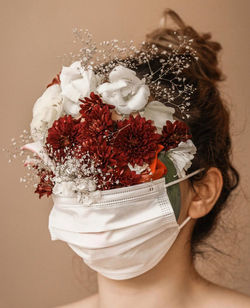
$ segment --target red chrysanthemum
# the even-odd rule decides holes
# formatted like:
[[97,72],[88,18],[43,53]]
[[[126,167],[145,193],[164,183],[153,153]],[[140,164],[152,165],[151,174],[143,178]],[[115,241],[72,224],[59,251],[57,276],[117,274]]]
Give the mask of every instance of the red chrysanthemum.
[[102,173],[97,175],[96,177],[98,180],[98,189],[104,190],[122,187],[134,185],[140,183],[141,175],[142,174],[136,174],[136,172],[135,171],[131,171],[127,165],[123,164],[123,166],[117,165],[114,167],[109,166],[111,165],[103,165],[102,172]]
[[90,112],[85,118],[84,121],[79,124],[79,133],[77,139],[78,142],[82,145],[83,145],[87,142],[88,144],[91,140],[95,140],[100,136],[110,137],[112,134],[116,129],[116,122],[111,119],[112,115],[107,105],[94,105],[91,110],[91,114]]
[[127,162],[128,162],[133,166],[136,164],[142,166],[144,162],[146,163],[150,163],[151,159],[154,158],[156,150],[157,150],[160,138],[160,135],[156,132],[156,128],[151,120],[147,120],[143,117],[138,114],[135,118],[130,114],[129,119],[121,120],[117,122],[118,130],[114,136],[113,145],[126,155]]
[[95,141],[92,139],[88,142],[87,147],[88,153],[92,162],[94,162],[95,168],[99,172],[94,176],[97,181],[97,185],[98,189],[103,190],[112,188],[132,185],[139,182],[140,176],[133,171],[128,168],[126,159],[126,155],[107,143],[106,139],[100,135]]
[[83,104],[80,105],[81,109],[80,110],[81,115],[85,118],[89,116],[92,112],[94,107],[97,106],[104,107],[102,106],[107,106],[109,110],[115,108],[115,106],[108,104],[103,103],[102,99],[98,95],[93,92],[91,92],[90,95],[90,97],[86,97],[83,99],[79,99]]
[[53,172],[43,169],[39,171],[37,175],[40,176],[40,181],[37,185],[35,192],[39,194],[39,200],[42,196],[47,195],[48,198],[52,193],[53,188],[54,184],[53,185],[52,179],[54,176]]
[[171,121],[167,120],[165,126],[163,126],[162,133],[161,143],[164,147],[164,150],[167,151],[172,148],[176,148],[181,141],[185,142],[193,136],[190,133],[188,126],[183,122],[177,120],[172,123]]
[[71,152],[75,147],[76,149],[78,145],[77,141],[77,137],[79,133],[79,125],[80,119],[73,119],[71,115],[66,115],[60,118],[54,122],[52,126],[48,131],[48,136],[46,140],[46,147],[51,157],[57,161],[59,161]]
[[91,155],[95,161],[102,169],[102,171],[107,172],[111,171],[114,166],[120,164],[118,165],[122,166],[126,163],[124,159],[125,157],[120,156],[118,150],[109,145],[108,145],[107,141],[102,137],[100,135],[97,139],[95,144],[94,144],[90,147]]
[[113,172],[113,176],[112,181],[113,179],[113,186],[112,184],[110,188],[107,189],[115,188],[131,186],[140,183],[141,175],[142,174],[138,174],[134,171],[131,171],[128,166],[123,168],[118,168]]
[[117,149],[110,146],[104,137],[100,135],[96,140],[92,139],[87,139],[86,149],[88,152],[91,158],[95,163],[96,167],[101,169],[103,173],[108,173],[112,172],[113,168],[118,167],[116,166],[123,167],[127,164],[125,155],[124,155]]

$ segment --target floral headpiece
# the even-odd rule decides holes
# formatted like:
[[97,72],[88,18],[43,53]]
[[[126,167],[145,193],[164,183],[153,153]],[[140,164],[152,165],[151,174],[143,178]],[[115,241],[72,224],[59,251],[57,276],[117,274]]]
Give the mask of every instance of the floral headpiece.
[[[190,55],[197,57],[191,47],[192,40],[181,37],[179,49],[160,52],[157,46],[143,42],[138,50],[131,42],[126,48],[119,46],[117,40],[105,41],[96,46],[89,33],[75,30],[75,34],[84,45],[80,50],[77,61],[72,55],[74,61],[68,66],[63,66],[61,72],[54,78],[40,98],[35,103],[33,109],[33,117],[30,127],[30,131],[33,142],[25,144],[21,149],[33,151],[33,157],[28,156],[25,161],[25,165],[36,172],[40,180],[35,190],[40,196],[53,194],[68,197],[76,196],[80,201],[90,203],[101,195],[99,191],[138,184],[168,176],[171,169],[176,171],[174,176],[184,176],[196,152],[188,126],[182,121],[174,119],[174,97],[178,96],[183,101],[177,106],[184,116],[188,117],[189,98],[195,89],[182,75],[183,70],[189,67]],[[156,59],[162,66],[154,72],[150,64],[152,59]],[[148,66],[147,73],[139,76],[137,72],[137,66]],[[161,79],[166,81],[172,86],[167,88],[161,86]]]

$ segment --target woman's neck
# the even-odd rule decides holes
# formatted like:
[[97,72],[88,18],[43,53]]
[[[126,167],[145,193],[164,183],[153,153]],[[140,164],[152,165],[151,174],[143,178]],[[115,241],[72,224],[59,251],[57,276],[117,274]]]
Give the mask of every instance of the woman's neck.
[[154,267],[152,269],[141,275],[131,279],[121,280],[115,280],[109,279],[98,273],[98,286],[99,292],[98,296],[99,304],[98,308],[109,308],[113,307],[120,308],[137,307],[150,308],[183,307],[185,306],[193,291],[194,287],[201,278],[194,268],[189,241],[185,238],[185,234],[180,233],[175,242],[163,259]]

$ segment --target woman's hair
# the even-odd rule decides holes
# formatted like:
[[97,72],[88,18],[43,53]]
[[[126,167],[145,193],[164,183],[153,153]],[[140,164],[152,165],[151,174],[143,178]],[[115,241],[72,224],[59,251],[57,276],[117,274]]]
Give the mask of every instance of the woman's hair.
[[[229,111],[220,94],[217,83],[225,79],[221,71],[218,67],[218,53],[222,47],[218,42],[212,41],[210,33],[199,33],[190,26],[186,25],[178,15],[173,10],[168,9],[164,11],[163,22],[167,20],[170,16],[178,28],[169,28],[165,25],[155,30],[146,36],[146,41],[156,45],[160,51],[169,50],[169,44],[174,47],[179,45],[178,36],[185,36],[190,39],[193,39],[192,47],[196,52],[199,61],[192,59],[189,68],[183,71],[183,77],[195,84],[196,90],[192,95],[188,112],[189,116],[185,121],[189,127],[192,135],[192,140],[198,150],[187,173],[190,173],[200,168],[206,168],[203,172],[194,176],[189,179],[193,187],[194,182],[202,179],[210,167],[217,167],[221,172],[223,179],[223,185],[221,193],[217,201],[211,211],[203,217],[197,219],[192,235],[191,241],[192,253],[193,255],[198,252],[196,248],[214,229],[218,215],[225,205],[230,193],[239,185],[239,174],[232,164],[230,159],[231,151],[231,138],[229,129],[230,119]],[[161,65],[157,59],[150,59],[150,65],[156,71]],[[136,71],[138,75],[145,73],[146,65],[137,65]],[[161,87],[171,87],[168,83],[162,80]],[[176,116],[178,117],[178,108],[176,108]],[[174,103],[178,105],[178,98]]]

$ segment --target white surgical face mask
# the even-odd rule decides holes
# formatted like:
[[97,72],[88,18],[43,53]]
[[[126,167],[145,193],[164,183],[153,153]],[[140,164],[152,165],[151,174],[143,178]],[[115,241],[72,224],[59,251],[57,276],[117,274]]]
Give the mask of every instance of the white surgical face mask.
[[178,224],[172,207],[167,194],[166,187],[173,185],[190,177],[204,169],[199,169],[186,176],[166,184],[164,177],[154,181],[139,184],[131,186],[102,191],[102,197],[100,202],[87,205],[77,202],[77,198],[67,197],[53,196],[54,205],[49,216],[49,229],[52,240],[61,240],[66,242],[84,261],[90,268],[109,278],[119,280],[132,278],[142,274],[153,268],[165,255],[172,245],[181,229],[192,218],[188,216],[180,225]]

